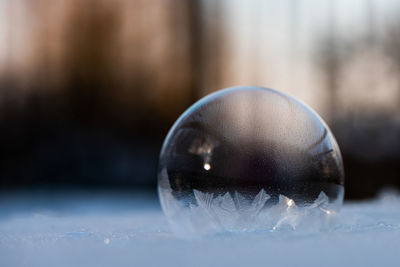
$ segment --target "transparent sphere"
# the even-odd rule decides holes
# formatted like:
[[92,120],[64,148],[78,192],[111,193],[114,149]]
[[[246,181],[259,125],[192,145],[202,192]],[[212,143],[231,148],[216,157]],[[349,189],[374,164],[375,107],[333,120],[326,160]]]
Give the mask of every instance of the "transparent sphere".
[[332,227],[342,204],[344,191],[344,174],[340,150],[330,130],[320,117],[311,109],[291,96],[271,89],[256,87],[236,87],[219,91],[209,95],[200,100],[183,113],[173,126],[165,139],[160,155],[158,181],[158,190],[163,210],[172,229],[179,234],[209,234],[227,231],[280,230],[283,229],[328,229]]

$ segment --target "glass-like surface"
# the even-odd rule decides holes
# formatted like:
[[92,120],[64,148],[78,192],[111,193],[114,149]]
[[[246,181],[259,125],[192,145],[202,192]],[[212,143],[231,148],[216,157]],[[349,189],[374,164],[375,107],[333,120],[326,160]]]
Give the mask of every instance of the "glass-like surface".
[[283,228],[329,229],[333,224],[342,204],[344,188],[344,175],[341,155],[337,144],[330,130],[318,115],[308,107],[289,95],[270,89],[255,87],[237,87],[219,91],[203,98],[187,110],[174,124],[165,140],[160,154],[158,188],[162,207],[173,230],[179,234],[206,234],[227,231],[277,230]]

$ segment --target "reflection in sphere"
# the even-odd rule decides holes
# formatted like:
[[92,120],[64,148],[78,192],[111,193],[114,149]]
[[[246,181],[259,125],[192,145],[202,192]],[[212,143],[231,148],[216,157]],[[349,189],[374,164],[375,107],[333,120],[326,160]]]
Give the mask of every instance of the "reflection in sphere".
[[333,224],[342,204],[344,177],[342,161],[338,146],[330,130],[318,115],[308,107],[291,96],[274,90],[257,87],[237,87],[219,91],[205,97],[193,105],[176,121],[165,140],[160,156],[158,186],[162,207],[173,230],[179,234],[207,234],[225,231],[278,230],[285,228],[329,229]]

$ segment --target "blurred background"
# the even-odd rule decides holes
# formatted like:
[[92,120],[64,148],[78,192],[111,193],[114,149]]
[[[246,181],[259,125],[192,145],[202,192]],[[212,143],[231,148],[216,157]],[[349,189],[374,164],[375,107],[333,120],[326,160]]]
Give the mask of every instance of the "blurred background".
[[158,155],[164,138],[175,120],[184,110],[201,97],[218,89],[239,85],[257,85],[281,90],[297,97],[310,105],[329,123],[343,152],[346,174],[346,199],[372,198],[383,187],[400,187],[400,16],[400,2],[395,0],[284,0],[280,1],[266,0],[44,0],[0,0],[0,191],[67,188],[102,189],[118,189],[155,192]]

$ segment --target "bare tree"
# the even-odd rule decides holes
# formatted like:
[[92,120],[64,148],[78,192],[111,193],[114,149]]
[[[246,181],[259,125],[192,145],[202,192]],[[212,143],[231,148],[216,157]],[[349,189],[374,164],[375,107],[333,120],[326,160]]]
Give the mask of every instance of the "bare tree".
[[338,94],[339,82],[340,74],[341,62],[338,45],[337,34],[336,30],[335,7],[335,1],[331,0],[328,12],[329,12],[329,17],[328,25],[329,29],[326,35],[323,36],[320,43],[319,48],[317,56],[318,64],[322,70],[322,74],[325,78],[325,82],[328,95],[329,114],[332,127],[334,127],[338,104]]
[[398,100],[398,106],[400,110],[400,19],[396,16],[387,24],[386,28],[385,37],[383,41],[384,50],[386,55],[391,63],[393,70],[395,76],[399,77],[398,84],[398,89],[397,94]]

